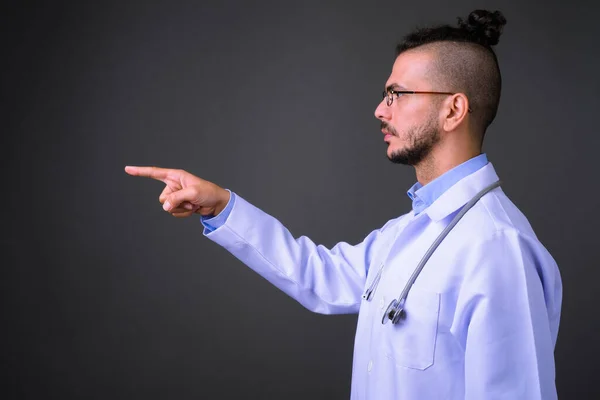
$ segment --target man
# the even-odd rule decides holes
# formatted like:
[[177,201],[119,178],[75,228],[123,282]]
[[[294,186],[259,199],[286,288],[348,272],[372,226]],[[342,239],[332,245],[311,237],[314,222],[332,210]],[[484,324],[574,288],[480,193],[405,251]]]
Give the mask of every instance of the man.
[[[391,220],[355,246],[340,242],[330,250],[304,237],[294,238],[279,221],[258,209],[234,193],[183,171],[150,167],[125,167],[128,174],[159,179],[167,185],[159,198],[165,210],[178,218],[200,213],[205,234],[311,311],[325,314],[359,312],[355,344],[352,384],[352,399],[556,399],[554,357],[562,298],[562,283],[556,263],[537,238],[526,218],[498,187],[498,176],[481,151],[484,133],[496,115],[501,89],[500,71],[492,46],[496,44],[506,21],[500,12],[474,11],[457,27],[443,26],[421,29],[409,34],[397,48],[397,56],[375,115],[380,121],[390,161],[414,166],[418,182],[407,191],[414,204],[412,212]],[[445,238],[441,232],[453,226]]]

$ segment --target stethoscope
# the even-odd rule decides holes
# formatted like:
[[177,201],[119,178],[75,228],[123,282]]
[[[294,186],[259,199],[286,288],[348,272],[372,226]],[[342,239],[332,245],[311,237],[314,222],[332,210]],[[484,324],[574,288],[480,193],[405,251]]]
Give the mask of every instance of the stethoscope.
[[[407,282],[399,297],[392,300],[382,318],[382,324],[386,324],[389,319],[393,324],[397,324],[401,319],[405,319],[406,315],[404,308],[404,304],[408,295],[409,291],[428,260],[443,240],[469,209],[473,207],[485,194],[501,185],[501,181],[496,181],[479,192],[469,201],[444,229],[435,240],[423,257],[413,272],[410,278]],[[383,265],[362,297],[366,300],[370,300],[381,278],[383,270]]]

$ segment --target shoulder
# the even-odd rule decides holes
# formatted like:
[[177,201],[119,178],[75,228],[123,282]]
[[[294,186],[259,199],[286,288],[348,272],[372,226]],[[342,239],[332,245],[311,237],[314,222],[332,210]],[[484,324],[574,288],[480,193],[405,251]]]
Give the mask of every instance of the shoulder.
[[509,244],[513,245],[518,242],[528,246],[543,246],[536,235],[532,226],[527,218],[521,211],[508,197],[499,187],[482,198],[479,201],[472,209],[468,211],[459,223],[463,229],[467,229],[470,237],[470,246],[477,244],[481,245],[485,244],[489,245],[504,246]]
[[468,269],[492,276],[505,273],[522,273],[531,268],[538,270],[538,274],[542,274],[543,269],[555,269],[555,261],[544,246],[539,240],[527,218],[505,194],[499,189],[482,198],[463,218],[460,222],[464,235],[462,240],[457,240],[455,247]]

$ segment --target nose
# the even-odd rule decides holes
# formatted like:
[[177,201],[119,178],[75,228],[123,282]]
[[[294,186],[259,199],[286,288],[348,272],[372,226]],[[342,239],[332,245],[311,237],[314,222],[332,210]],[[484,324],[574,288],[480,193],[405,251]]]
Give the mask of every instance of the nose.
[[391,117],[391,113],[390,108],[383,99],[379,104],[375,110],[374,114],[377,119],[382,120],[389,120]]

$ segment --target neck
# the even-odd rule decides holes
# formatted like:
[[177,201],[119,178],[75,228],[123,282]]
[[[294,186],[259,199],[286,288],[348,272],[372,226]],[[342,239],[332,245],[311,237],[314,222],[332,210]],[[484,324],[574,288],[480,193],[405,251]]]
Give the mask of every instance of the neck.
[[432,150],[430,154],[425,159],[415,166],[416,176],[419,183],[424,186],[453,168],[481,154],[481,148],[478,146],[466,146],[463,144],[460,146],[438,146]]

